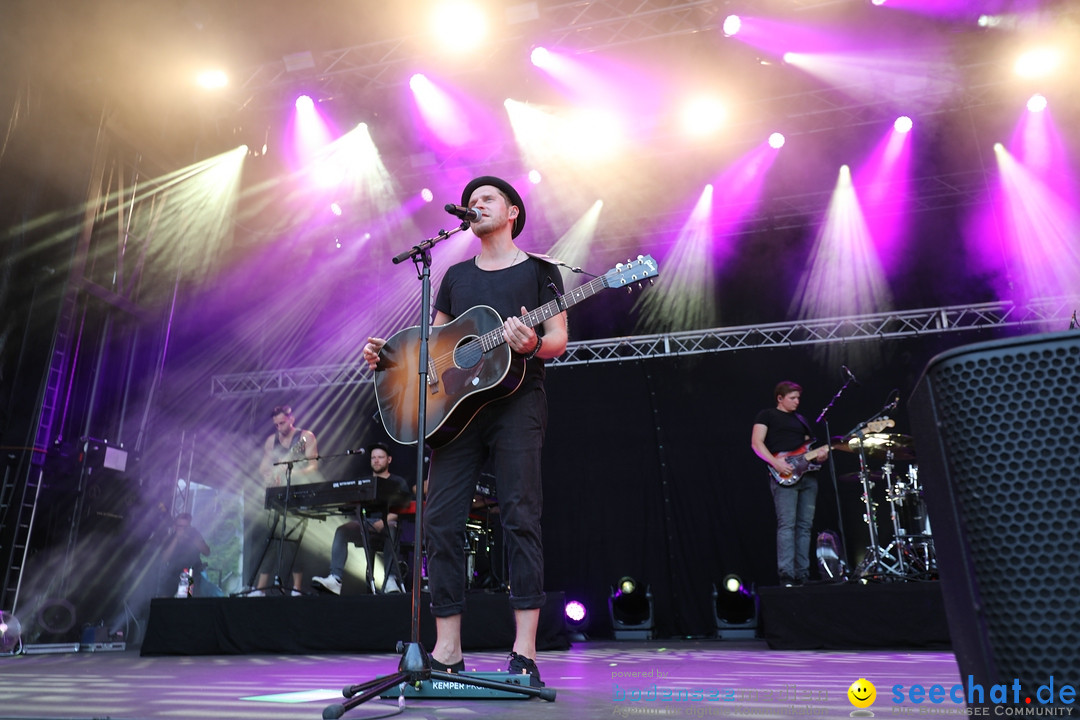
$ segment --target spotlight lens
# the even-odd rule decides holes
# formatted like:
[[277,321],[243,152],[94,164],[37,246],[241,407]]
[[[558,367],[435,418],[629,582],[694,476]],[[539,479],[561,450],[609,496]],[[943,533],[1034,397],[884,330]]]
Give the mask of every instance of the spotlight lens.
[[295,104],[296,108],[300,110],[309,110],[314,107],[314,103],[311,97],[306,95],[301,95],[296,99]]
[[630,577],[623,577],[619,583],[619,593],[626,595],[633,593],[636,588],[636,581]]
[[418,92],[428,87],[429,82],[425,75],[418,73],[412,75],[409,82],[410,87],[414,92]]
[[1037,94],[1032,96],[1027,103],[1028,110],[1032,112],[1040,112],[1046,109],[1048,104],[1047,98],[1041,94]]
[[532,50],[530,57],[532,63],[536,66],[541,68],[546,67],[550,58],[550,53],[545,47],[537,47]]
[[580,601],[571,601],[565,604],[565,614],[568,619],[576,623],[579,623],[584,620],[587,614],[585,606]]
[[433,191],[428,188],[424,188],[421,192],[421,198],[427,203],[432,202],[434,198]]
[[528,172],[528,178],[531,184],[539,184],[542,179],[541,173],[535,169]]
[[913,122],[909,116],[900,116],[894,123],[894,128],[897,132],[904,133],[909,132],[913,126]]
[[733,593],[738,592],[742,587],[741,579],[736,575],[732,574],[725,577],[723,584],[726,591]]
[[740,31],[742,22],[740,17],[737,15],[730,15],[725,18],[722,27],[723,33],[727,36],[734,36]]
[[779,149],[783,147],[786,141],[785,137],[782,133],[776,132],[771,134],[768,140],[769,146],[775,149]]

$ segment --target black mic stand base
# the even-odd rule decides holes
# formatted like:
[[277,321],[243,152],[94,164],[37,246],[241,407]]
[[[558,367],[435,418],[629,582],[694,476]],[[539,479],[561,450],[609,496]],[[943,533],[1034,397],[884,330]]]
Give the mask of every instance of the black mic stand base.
[[[491,680],[465,674],[453,673],[431,669],[429,656],[419,643],[399,643],[402,656],[397,673],[344,688],[342,692],[346,702],[325,707],[321,716],[326,720],[335,720],[352,708],[382,694],[396,686],[403,685],[419,686],[424,680],[434,680],[535,697],[552,703],[556,697],[556,691],[551,688],[520,685],[511,682]],[[404,702],[404,693],[399,696],[399,704]]]

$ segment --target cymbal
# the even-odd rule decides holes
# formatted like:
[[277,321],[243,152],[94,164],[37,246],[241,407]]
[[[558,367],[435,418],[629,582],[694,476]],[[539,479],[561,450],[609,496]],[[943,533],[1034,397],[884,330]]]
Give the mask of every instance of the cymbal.
[[[860,482],[860,472],[849,472],[837,476],[837,480],[841,482]],[[879,471],[869,472],[868,478],[871,482],[882,480],[882,475]]]
[[910,461],[915,459],[914,440],[912,436],[898,433],[872,433],[864,435],[860,442],[860,437],[852,437],[846,443],[842,442],[834,447],[839,450],[858,454],[861,445],[869,457],[878,458],[885,458],[890,451],[894,460],[903,461]]

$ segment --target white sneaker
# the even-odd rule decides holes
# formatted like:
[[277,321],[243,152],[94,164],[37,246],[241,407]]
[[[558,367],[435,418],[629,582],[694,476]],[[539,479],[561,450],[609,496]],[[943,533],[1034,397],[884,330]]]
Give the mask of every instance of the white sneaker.
[[389,576],[385,582],[383,592],[387,594],[395,593],[401,593],[404,591],[393,576]]
[[304,595],[299,590],[293,589],[290,594],[293,597],[298,597]]
[[319,588],[337,595],[341,595],[341,582],[338,578],[331,574],[325,577],[312,577],[312,584]]
[[264,597],[265,595],[264,591],[256,589],[248,593],[245,597]]

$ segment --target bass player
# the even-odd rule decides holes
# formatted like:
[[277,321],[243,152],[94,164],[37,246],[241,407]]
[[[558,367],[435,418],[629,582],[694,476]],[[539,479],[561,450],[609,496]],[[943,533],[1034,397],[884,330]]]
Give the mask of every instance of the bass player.
[[814,518],[818,485],[815,471],[829,453],[828,445],[811,450],[810,445],[813,435],[806,419],[797,413],[803,387],[791,381],[782,381],[774,387],[775,408],[767,408],[758,413],[753,424],[751,446],[756,455],[769,465],[770,484],[777,518],[777,566],[780,584],[787,587],[805,584],[809,576],[811,526]]

